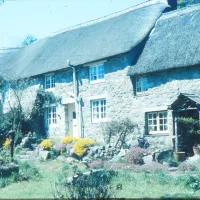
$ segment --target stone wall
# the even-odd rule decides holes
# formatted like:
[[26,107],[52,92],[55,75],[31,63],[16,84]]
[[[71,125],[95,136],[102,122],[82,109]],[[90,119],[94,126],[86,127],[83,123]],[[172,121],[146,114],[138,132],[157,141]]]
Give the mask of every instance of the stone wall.
[[[104,137],[102,129],[105,123],[92,123],[91,116],[91,100],[93,99],[106,98],[107,106],[107,120],[116,120],[128,117],[139,125],[140,131],[133,133],[136,139],[139,135],[145,135],[150,143],[152,148],[172,147],[173,130],[172,115],[172,111],[168,110],[169,134],[161,135],[146,135],[146,124],[145,113],[150,112],[167,110],[170,105],[176,100],[180,92],[195,93],[200,93],[200,73],[199,68],[175,69],[160,73],[155,73],[148,76],[149,84],[149,90],[143,93],[135,95],[134,92],[135,83],[132,84],[130,77],[127,76],[127,70],[134,59],[134,52],[119,56],[112,59],[108,59],[105,63],[105,81],[100,83],[91,84],[89,78],[89,67],[86,65],[77,68],[78,91],[83,103],[82,106],[82,113],[83,121],[84,137],[90,137],[102,142],[104,141]],[[49,90],[62,99],[57,109],[57,125],[51,128],[49,132],[51,137],[62,137],[68,133],[68,116],[67,112],[68,108],[68,104],[63,104],[63,100],[71,98],[70,97],[69,93],[73,93],[72,70],[68,69],[63,71],[55,72],[56,80],[55,88]],[[23,99],[23,105],[27,113],[31,111],[31,107],[35,99],[37,89],[43,86],[44,80],[44,76],[39,76],[36,80],[35,84],[28,89]],[[6,101],[4,104],[4,111],[9,108]]]

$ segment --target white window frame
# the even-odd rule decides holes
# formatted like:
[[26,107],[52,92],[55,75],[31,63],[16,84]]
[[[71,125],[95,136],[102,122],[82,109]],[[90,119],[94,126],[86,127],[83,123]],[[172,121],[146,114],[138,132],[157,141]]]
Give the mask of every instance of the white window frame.
[[[151,112],[147,113],[147,122],[148,134],[168,134],[169,132],[169,126],[168,121],[169,123],[168,117],[168,111],[159,111],[155,112]],[[150,127],[157,127],[157,128],[156,132],[155,130],[151,131],[153,130],[150,131]],[[160,119],[160,114],[163,114],[163,117],[161,118]],[[168,129],[164,130],[164,126],[168,127],[166,128]],[[163,126],[163,130],[161,130],[161,126]],[[157,115],[156,116],[154,119],[153,115]],[[167,114],[166,118],[164,115],[164,114]],[[160,120],[162,120],[162,123],[160,123]],[[156,121],[156,124],[154,124],[154,121]],[[150,116],[150,115],[152,115],[151,119]],[[166,123],[165,121],[166,119]]]
[[[142,93],[147,91],[149,87],[148,86],[148,77],[146,76],[139,76],[137,77],[136,78],[136,93]],[[139,88],[139,83],[141,85]],[[138,89],[141,88],[141,90]]]
[[52,107],[47,107],[46,110],[46,122],[47,126],[56,126],[57,124],[57,112],[58,110],[56,106],[50,106]]
[[[55,87],[55,82],[56,82],[55,78],[55,74],[53,73],[45,75],[45,89],[47,90],[56,88]],[[48,84],[49,86],[47,89],[47,78],[50,78],[50,83]]]
[[[89,76],[90,74],[90,82],[91,84],[103,82],[105,81],[105,67],[104,63],[102,63],[94,66],[90,66],[89,70],[90,72]],[[95,69],[96,69],[96,74],[95,74],[97,78],[94,80],[93,81],[92,74],[92,70]],[[100,69],[99,70],[100,66],[103,66],[103,72],[103,77],[100,77],[101,74],[102,76],[102,74],[99,73]]]
[[[92,123],[105,122],[107,121],[107,102],[105,98],[101,99],[95,99],[91,100],[91,115]],[[96,107],[96,111],[94,107],[95,103],[94,105],[95,101],[97,105]],[[96,114],[99,117],[95,118],[94,119],[94,115]],[[103,111],[102,113],[102,109],[103,107]],[[98,107],[98,112],[97,110]],[[98,101],[98,105],[97,103]],[[103,101],[103,105],[102,103]],[[103,118],[102,116],[103,114]],[[95,110],[95,113],[94,112]]]

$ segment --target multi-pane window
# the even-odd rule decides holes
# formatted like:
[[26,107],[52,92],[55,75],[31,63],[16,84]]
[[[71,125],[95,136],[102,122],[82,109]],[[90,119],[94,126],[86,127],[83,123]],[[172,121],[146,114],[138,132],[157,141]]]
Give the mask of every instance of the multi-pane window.
[[160,112],[156,112],[148,113],[148,130],[149,134],[160,133],[166,133],[168,130],[168,115],[167,111],[164,111]]
[[137,94],[139,92],[143,92],[148,90],[148,78],[145,76],[141,77],[137,77],[136,80],[136,88]]
[[104,79],[104,64],[99,65],[90,67],[90,81],[96,81],[102,79]]
[[104,99],[100,99],[102,100],[95,100],[91,101],[92,116],[92,120],[93,122],[96,121],[101,121],[101,119],[105,119],[106,117],[106,100]]
[[56,87],[55,86],[55,75],[53,74],[49,75],[46,75],[45,78],[45,88],[47,89]]
[[55,124],[57,123],[56,112],[56,107],[51,107],[47,108],[47,123],[48,125]]

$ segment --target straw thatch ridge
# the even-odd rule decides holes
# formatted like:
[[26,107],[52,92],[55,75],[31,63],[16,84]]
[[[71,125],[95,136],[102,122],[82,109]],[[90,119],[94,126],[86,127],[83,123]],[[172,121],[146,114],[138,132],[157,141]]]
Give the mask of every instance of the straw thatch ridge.
[[197,66],[200,64],[200,44],[199,40],[200,36],[200,4],[196,4],[196,5],[186,8],[174,11],[169,13],[163,14],[157,22],[154,30],[151,34],[141,55],[136,64],[130,67],[128,73],[129,76],[138,75],[156,72],[170,69],[175,68]]
[[63,32],[52,37],[45,38],[25,47],[14,53],[11,53],[8,57],[1,59],[0,57],[0,65],[1,71],[5,71],[11,73],[20,75],[22,77],[29,77],[66,68],[66,60],[69,59],[72,65],[76,66],[90,62],[118,55],[129,51],[139,44],[149,33],[154,26],[156,21],[160,16],[163,10],[167,7],[166,3],[153,1],[150,3],[144,3],[143,6],[135,7],[110,18],[108,17],[102,21],[74,29]]

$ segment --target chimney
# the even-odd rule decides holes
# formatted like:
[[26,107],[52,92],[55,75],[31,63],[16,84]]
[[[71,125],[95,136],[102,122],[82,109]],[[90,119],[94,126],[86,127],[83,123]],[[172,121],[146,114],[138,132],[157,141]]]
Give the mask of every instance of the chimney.
[[177,9],[177,0],[167,0],[168,4],[170,7],[168,8],[166,8],[164,12],[169,12]]

